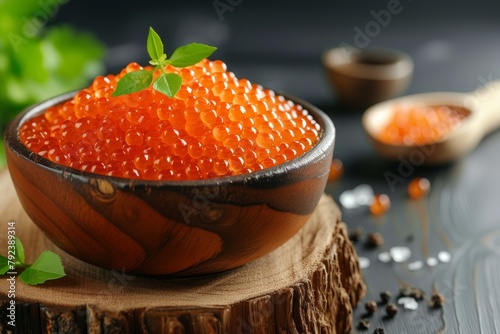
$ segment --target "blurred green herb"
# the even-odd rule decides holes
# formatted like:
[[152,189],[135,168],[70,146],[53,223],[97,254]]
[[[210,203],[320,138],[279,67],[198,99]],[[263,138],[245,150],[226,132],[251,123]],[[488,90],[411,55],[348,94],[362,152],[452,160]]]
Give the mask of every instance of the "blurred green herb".
[[3,139],[0,139],[0,168],[5,165],[6,165],[5,153],[5,149],[3,141]]
[[[10,0],[0,0],[0,138],[9,121],[19,112],[30,105],[71,90],[77,89],[86,85],[96,76],[103,73],[104,67],[103,63],[104,47],[93,37],[89,34],[77,32],[69,26],[54,25],[46,27],[47,23],[56,16],[60,6],[68,1]],[[0,169],[4,164],[4,155],[0,151]]]
[[124,95],[140,91],[149,87],[153,81],[153,72],[158,69],[161,69],[161,75],[157,77],[152,87],[157,91],[166,95],[171,98],[175,96],[182,84],[182,77],[174,73],[165,73],[164,66],[171,65],[177,67],[185,67],[193,65],[210,56],[217,48],[203,44],[193,43],[177,48],[169,59],[164,52],[164,46],[158,34],[150,26],[147,42],[147,50],[151,59],[149,63],[154,66],[153,71],[141,70],[128,73],[120,79],[112,96],[117,96]]
[[66,276],[60,257],[56,254],[50,251],[46,251],[42,252],[33,264],[26,264],[24,248],[19,238],[15,237],[14,240],[14,245],[9,245],[9,253],[8,257],[0,256],[0,275],[4,275],[8,272],[15,272],[19,269],[23,270],[19,277],[25,284],[34,285],[42,284],[48,280],[57,279]]

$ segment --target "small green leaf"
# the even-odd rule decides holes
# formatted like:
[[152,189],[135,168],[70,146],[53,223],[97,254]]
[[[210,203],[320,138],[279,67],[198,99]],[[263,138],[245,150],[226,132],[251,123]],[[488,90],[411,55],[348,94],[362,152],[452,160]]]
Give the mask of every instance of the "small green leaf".
[[164,46],[158,34],[156,33],[152,27],[150,27],[148,36],[147,41],[147,50],[152,60],[159,60],[162,56],[164,53]]
[[140,91],[149,87],[153,79],[153,75],[152,71],[141,70],[128,73],[120,79],[115,90],[112,95],[114,97],[128,94]]
[[176,74],[172,73],[164,73],[156,79],[153,86],[155,90],[164,94],[171,98],[175,96],[175,95],[179,90],[182,84],[182,77]]
[[2,275],[9,271],[8,260],[6,257],[0,255],[0,275]]
[[154,66],[163,66],[169,63],[170,62],[166,60],[167,58],[166,54],[164,54],[158,59],[153,59],[149,61],[150,64]]
[[16,262],[18,262],[22,264],[25,264],[25,257],[24,248],[19,238],[16,237],[15,240],[15,258]]
[[44,251],[33,264],[22,272],[18,277],[25,283],[31,285],[35,285],[43,283],[48,280],[57,279],[66,276],[60,257],[58,255],[50,251]]
[[175,50],[170,58],[171,64],[177,67],[185,67],[196,64],[200,61],[210,56],[217,48],[212,46],[196,43],[192,43],[180,47]]

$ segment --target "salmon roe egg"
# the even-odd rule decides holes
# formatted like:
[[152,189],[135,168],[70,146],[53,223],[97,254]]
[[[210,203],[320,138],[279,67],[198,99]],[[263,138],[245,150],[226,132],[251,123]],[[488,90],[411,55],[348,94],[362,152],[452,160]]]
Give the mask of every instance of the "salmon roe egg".
[[376,194],[373,198],[372,202],[370,205],[369,209],[372,215],[379,216],[384,214],[390,209],[391,203],[390,198],[385,194]]
[[343,167],[343,163],[338,159],[333,159],[331,165],[328,177],[328,181],[331,182],[333,182],[339,179],[343,174],[344,169]]
[[[142,67],[136,63],[131,63],[118,74],[97,77],[90,86],[77,93],[72,99],[47,109],[44,113],[25,122],[19,129],[19,137],[30,150],[56,163],[89,172],[118,177],[158,180],[204,179],[255,172],[284,162],[299,156],[313,147],[321,135],[320,126],[306,110],[272,91],[235,76],[222,61],[205,59],[197,64],[180,69],[172,66],[165,67],[165,72],[179,74],[183,79],[181,90],[171,99],[150,87],[138,92],[116,97],[112,96],[119,80],[127,73],[142,70],[152,70],[152,66]],[[159,70],[154,72],[155,77],[161,74]]]
[[424,197],[429,191],[431,187],[431,185],[430,181],[426,178],[421,177],[417,177],[417,178],[412,179],[408,185],[407,189],[409,197],[412,199],[420,199]]
[[458,106],[453,106],[439,105],[437,106],[413,107],[397,107],[389,121],[378,135],[378,139],[385,143],[399,145],[420,145],[431,144],[437,142],[443,138],[465,118],[471,113],[468,109]]

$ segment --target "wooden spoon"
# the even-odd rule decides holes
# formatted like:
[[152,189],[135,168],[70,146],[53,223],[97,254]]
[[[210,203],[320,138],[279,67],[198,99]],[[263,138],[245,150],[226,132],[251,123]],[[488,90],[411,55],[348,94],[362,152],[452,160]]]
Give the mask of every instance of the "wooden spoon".
[[[390,160],[402,160],[407,159],[414,165],[446,163],[462,157],[476,147],[485,136],[500,126],[500,81],[494,81],[470,93],[463,93],[441,92],[410,95],[386,101],[375,105],[366,110],[362,118],[362,125],[379,154]],[[440,106],[438,105],[454,106],[466,109],[467,114],[461,123],[440,139],[439,141],[422,145],[397,145],[384,142],[379,139],[379,135],[388,122],[392,119],[393,113],[402,107],[409,107]]]

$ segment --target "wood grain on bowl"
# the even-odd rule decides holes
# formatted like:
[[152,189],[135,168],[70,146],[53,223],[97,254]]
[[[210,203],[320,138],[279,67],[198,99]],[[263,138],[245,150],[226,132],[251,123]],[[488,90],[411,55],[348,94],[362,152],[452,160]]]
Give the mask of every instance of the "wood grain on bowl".
[[[6,131],[6,152],[9,170],[20,200],[27,213],[55,244],[70,254],[86,262],[108,269],[115,269],[137,274],[154,275],[197,275],[222,271],[237,267],[263,256],[280,246],[300,230],[314,210],[324,190],[333,153],[334,129],[328,117],[309,104],[299,101],[316,119],[322,128],[322,136],[315,147],[300,157],[278,166],[250,174],[196,181],[153,181],[131,180],[83,172],[56,164],[29,151],[20,141],[17,134],[18,124],[47,108],[47,103],[29,109],[17,118]],[[65,95],[51,102],[58,103],[71,96]]]
[[[154,333],[210,333],[219,334],[245,332],[270,334],[277,333],[345,333],[351,328],[353,308],[364,295],[365,289],[354,249],[347,236],[345,224],[340,222],[340,211],[329,196],[324,195],[304,227],[286,243],[274,251],[259,259],[237,269],[221,273],[196,277],[159,279],[126,275],[121,270],[107,271],[82,262],[62,252],[34,225],[22,208],[7,172],[3,171],[0,175],[0,191],[5,195],[0,203],[0,210],[17,222],[17,234],[24,241],[27,256],[35,257],[43,250],[50,249],[61,255],[67,276],[62,279],[47,282],[42,286],[29,286],[19,283],[16,287],[17,319],[25,319],[17,324],[18,332],[46,332],[50,329],[61,332]],[[8,281],[0,280],[0,328],[5,328],[7,319],[5,315],[9,300],[6,294]],[[0,237],[0,247],[6,247],[6,236]]]

